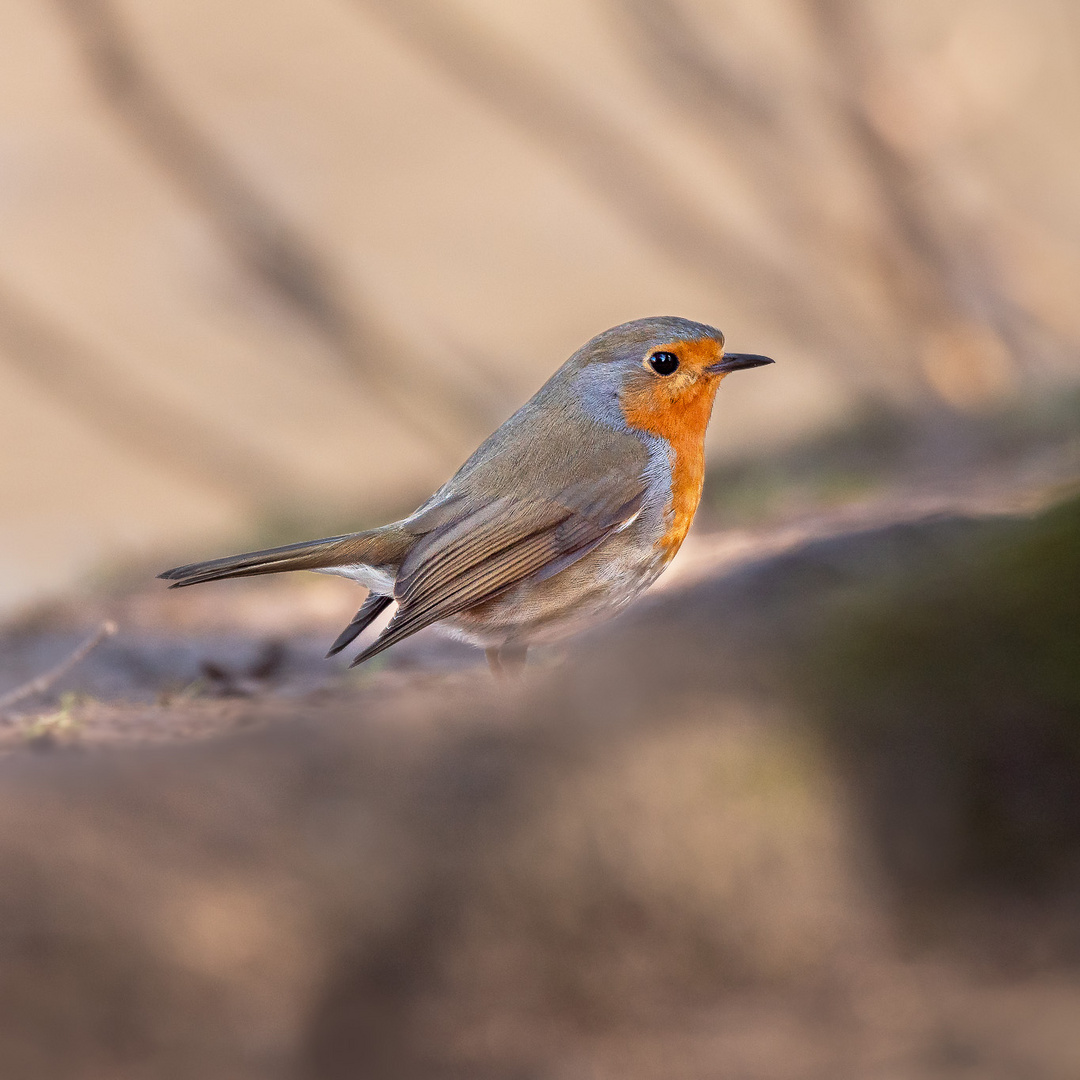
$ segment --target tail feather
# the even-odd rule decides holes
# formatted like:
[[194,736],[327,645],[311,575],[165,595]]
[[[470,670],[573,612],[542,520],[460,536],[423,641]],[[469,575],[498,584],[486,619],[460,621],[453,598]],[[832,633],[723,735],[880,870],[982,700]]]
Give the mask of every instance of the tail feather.
[[292,544],[178,567],[163,572],[159,577],[171,581],[170,588],[177,588],[216,580],[305,569],[312,570],[359,564],[374,566],[397,566],[402,561],[413,539],[395,524],[369,531]]

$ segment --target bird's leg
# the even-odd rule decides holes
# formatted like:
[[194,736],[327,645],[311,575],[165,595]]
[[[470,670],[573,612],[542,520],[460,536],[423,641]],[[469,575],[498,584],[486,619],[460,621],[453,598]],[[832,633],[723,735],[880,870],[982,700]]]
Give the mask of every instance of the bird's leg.
[[515,677],[521,677],[526,661],[528,646],[521,644],[505,644],[500,647],[489,647],[485,651],[488,662],[492,672],[496,678]]

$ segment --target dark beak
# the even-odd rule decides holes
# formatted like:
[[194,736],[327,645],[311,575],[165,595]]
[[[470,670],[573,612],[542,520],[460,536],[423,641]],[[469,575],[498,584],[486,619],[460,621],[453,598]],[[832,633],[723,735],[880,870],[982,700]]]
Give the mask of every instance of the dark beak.
[[707,367],[708,372],[718,374],[725,374],[733,371],[773,364],[775,361],[768,357],[756,354],[726,353],[720,361]]

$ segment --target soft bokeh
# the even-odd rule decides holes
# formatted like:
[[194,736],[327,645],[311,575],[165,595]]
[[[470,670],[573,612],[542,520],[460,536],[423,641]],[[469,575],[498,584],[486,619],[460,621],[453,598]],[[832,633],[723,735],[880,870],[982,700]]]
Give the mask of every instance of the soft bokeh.
[[914,435],[938,455],[965,456],[946,438],[958,416],[987,416],[1069,394],[1080,380],[1080,53],[1080,13],[1057,0],[956,0],[899,4],[832,0],[527,0],[509,5],[488,0],[5,0],[0,6],[0,603],[10,607],[132,558],[199,557],[230,543],[362,525],[410,509],[581,342],[609,325],[646,314],[675,313],[720,325],[734,348],[777,356],[777,369],[726,384],[710,438],[713,460],[737,466],[881,415],[931,417]]
[[[844,1080],[1076,1080],[1080,1056],[1080,5],[1059,0],[0,0],[0,1080]],[[582,342],[613,323],[664,312],[720,325],[733,349],[774,355],[776,365],[725,379],[714,416],[704,499],[689,539],[658,585],[613,621],[561,646],[533,650],[520,679],[495,680],[478,652],[424,630],[357,669],[324,653],[363,599],[355,583],[311,573],[252,578],[170,593],[152,574],[172,564],[372,525],[409,511]]]

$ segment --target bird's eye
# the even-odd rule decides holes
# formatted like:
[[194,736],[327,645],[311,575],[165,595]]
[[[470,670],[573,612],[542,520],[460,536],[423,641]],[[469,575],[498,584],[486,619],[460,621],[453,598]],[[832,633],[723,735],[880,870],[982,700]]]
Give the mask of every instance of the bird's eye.
[[667,351],[659,351],[651,355],[648,359],[649,366],[658,374],[662,376],[670,375],[678,369],[680,362],[678,357],[674,353]]

